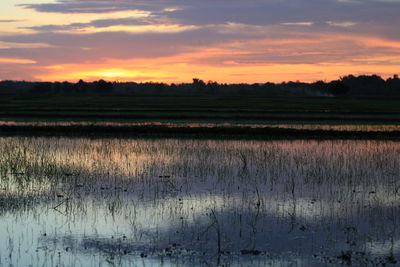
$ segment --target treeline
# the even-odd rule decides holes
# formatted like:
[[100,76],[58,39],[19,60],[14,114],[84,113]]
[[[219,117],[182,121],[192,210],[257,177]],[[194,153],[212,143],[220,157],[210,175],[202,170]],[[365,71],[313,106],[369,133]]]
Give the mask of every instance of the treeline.
[[148,82],[144,83],[128,82],[109,82],[102,80],[91,82],[86,82],[82,80],[76,83],[66,82],[37,82],[15,81],[0,81],[0,94],[10,94],[36,97],[49,96],[164,96],[253,96],[286,97],[324,96],[328,97],[337,96],[383,97],[400,97],[400,80],[397,75],[391,78],[385,80],[379,76],[375,75],[366,76],[368,75],[357,76],[349,75],[337,80],[329,82],[320,81],[312,83],[295,82],[252,84],[224,84],[211,81],[205,82],[199,79],[193,79],[192,83],[171,84]]

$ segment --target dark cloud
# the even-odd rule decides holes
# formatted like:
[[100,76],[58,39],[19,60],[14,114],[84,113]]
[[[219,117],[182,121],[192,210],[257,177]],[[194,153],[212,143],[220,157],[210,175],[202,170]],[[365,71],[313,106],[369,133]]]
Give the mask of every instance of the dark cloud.
[[10,19],[6,20],[1,20],[0,18],[0,23],[5,23],[16,22],[23,21],[21,20],[8,20]]
[[153,33],[141,34],[132,34],[121,32],[86,34],[67,34],[46,32],[35,34],[30,34],[0,37],[0,41],[23,43],[31,43],[42,42],[53,46],[49,48],[25,49],[12,49],[0,50],[0,57],[8,55],[9,56],[27,57],[39,61],[44,64],[57,64],[78,62],[83,60],[95,62],[104,58],[115,58],[119,59],[130,58],[144,58],[165,57],[187,52],[192,52],[200,47],[216,45],[219,43],[236,39],[237,36],[229,35],[223,37],[209,29],[201,29],[194,31],[171,34]]
[[24,8],[33,9],[40,12],[72,13],[105,13],[118,11],[135,10],[139,9],[142,10],[154,10],[151,8],[152,4],[146,4],[146,2],[140,3],[140,1],[101,1],[94,1],[86,0],[88,1],[66,0],[59,0],[58,3],[40,4],[23,4],[17,5]]
[[[372,35],[382,36],[395,39],[400,38],[399,30],[400,18],[398,14],[400,7],[400,1],[348,0],[295,0],[232,0],[228,2],[224,0],[135,0],[116,0],[112,1],[98,0],[58,0],[58,3],[46,4],[36,4],[22,5],[23,7],[42,12],[77,13],[99,13],[134,10],[150,11],[152,15],[147,20],[141,19],[102,20],[94,21],[89,24],[73,24],[65,26],[54,26],[48,25],[31,28],[37,30],[43,31],[75,29],[88,26],[99,27],[105,27],[115,25],[143,25],[147,23],[156,24],[161,21],[185,25],[207,26],[225,24],[229,22],[253,25],[278,25],[284,23],[313,22],[311,30],[316,31],[322,28],[326,31],[336,31],[362,33]],[[345,22],[353,23],[352,27],[345,27]],[[329,24],[326,22],[334,22]]]
[[123,18],[121,19],[109,19],[95,20],[88,23],[75,23],[63,25],[44,25],[40,26],[24,27],[24,29],[29,29],[41,32],[47,32],[58,31],[62,30],[63,31],[74,30],[83,28],[88,27],[108,27],[117,25],[138,26],[149,25],[154,24],[155,20],[144,19],[128,18]]
[[[187,0],[106,1],[102,0],[91,1],[59,0],[58,3],[24,5],[25,8],[31,8],[43,12],[78,13],[98,13],[139,9],[152,11],[152,16],[143,18],[130,18],[94,20],[88,23],[75,23],[63,25],[45,25],[30,27],[37,34],[30,34],[0,37],[0,41],[30,43],[47,43],[52,48],[19,49],[9,49],[0,51],[0,56],[25,56],[46,64],[63,63],[82,61],[95,61],[103,58],[144,58],[165,57],[195,51],[202,47],[222,46],[234,42],[242,42],[245,47],[246,42],[259,39],[283,39],[294,40],[303,38],[319,38],[319,34],[346,34],[370,36],[382,36],[392,38],[400,38],[400,30],[393,26],[392,20],[400,20],[397,15],[399,3],[392,3],[369,1],[304,0],[250,0],[246,1],[232,0],[228,3],[223,0],[205,0],[201,1]],[[208,58],[210,62],[220,63],[226,60],[231,60],[241,63],[261,63],[265,62],[284,63],[293,63],[332,62],[339,59],[350,59],[366,53],[374,54],[393,53],[381,47],[381,53],[376,49],[366,50],[357,43],[346,41],[331,42],[301,47],[297,43],[290,46],[281,46],[281,50],[267,43],[262,47],[251,48],[257,50],[245,55]],[[156,25],[164,21],[186,25],[195,25],[201,27],[190,31],[171,33],[149,32],[132,33],[126,32],[74,33],[74,30],[90,27],[98,28],[118,25],[133,26]],[[296,22],[313,22],[310,26],[296,26]],[[376,24],[373,19],[382,21]]]
[[[241,23],[262,25],[273,24],[284,22],[311,21],[321,22],[329,20],[384,21],[398,21],[398,13],[400,6],[400,1],[371,1],[365,0],[361,1],[316,0],[249,0],[245,1],[237,0],[232,0],[228,2],[224,0],[164,0],[126,1],[122,0],[108,1],[95,1],[59,0],[59,3],[45,4],[32,4],[20,5],[26,8],[34,9],[40,12],[79,13],[100,13],[131,10],[140,10],[151,11],[159,15],[163,15],[181,22],[184,24],[202,24],[223,23],[231,21]],[[162,12],[165,8],[179,7],[175,12]]]
[[[27,47],[0,49],[0,57],[28,58],[37,61],[39,66],[100,62],[106,59],[123,59],[171,57],[186,53],[196,53],[206,48],[213,48],[228,51],[228,53],[206,55],[193,59],[196,63],[223,66],[227,60],[239,64],[311,64],[345,62],[350,63],[357,58],[398,56],[400,48],[395,45],[381,44],[378,38],[395,41],[400,40],[399,15],[400,1],[346,0],[205,0],[84,0],[59,0],[55,3],[47,4],[27,4],[19,6],[41,12],[47,12],[76,15],[85,13],[98,14],[107,19],[99,19],[88,22],[64,24],[57,22],[53,25],[40,25],[28,26],[23,28],[35,31],[30,34],[0,35],[0,41],[11,43],[45,43],[50,47],[25,48]],[[130,32],[122,27],[119,32],[111,31],[94,33],[83,29],[106,28],[116,26],[158,26],[172,25],[195,26],[189,30],[176,32],[148,31]],[[106,13],[133,10],[149,11],[151,15],[137,18],[127,17],[129,12],[121,14],[121,18],[116,18],[115,14],[108,19]],[[359,40],[369,38],[368,45]],[[0,22],[14,22],[14,20],[0,20]],[[23,66],[24,70],[33,66]],[[2,74],[8,71],[3,67]],[[258,45],[257,40],[263,40]]]
[[[216,65],[223,65],[225,61],[233,61],[240,64],[313,64],[322,63],[349,62],[356,58],[362,58],[366,55],[373,56],[397,56],[400,49],[378,45],[364,45],[356,38],[352,40],[351,35],[344,39],[340,39],[341,32],[324,32],[324,25],[319,25],[318,33],[314,33],[310,27],[301,27],[295,31],[285,31],[288,27],[281,26],[274,28],[268,28],[262,38],[263,42],[256,42],[261,38],[258,31],[251,33],[249,28],[245,31],[220,33],[213,26],[190,31],[171,34],[163,33],[150,33],[132,34],[124,32],[110,32],[87,34],[73,34],[46,32],[2,37],[0,41],[20,43],[34,43],[41,42],[51,45],[51,47],[30,49],[0,49],[0,57],[17,57],[28,58],[38,61],[41,65],[70,64],[78,62],[100,62],[106,58],[120,59],[135,58],[147,58],[170,57],[185,53],[195,53],[200,50],[209,47],[225,49],[231,53],[220,55],[210,55],[194,59],[198,63]],[[320,32],[327,36],[321,37]]]

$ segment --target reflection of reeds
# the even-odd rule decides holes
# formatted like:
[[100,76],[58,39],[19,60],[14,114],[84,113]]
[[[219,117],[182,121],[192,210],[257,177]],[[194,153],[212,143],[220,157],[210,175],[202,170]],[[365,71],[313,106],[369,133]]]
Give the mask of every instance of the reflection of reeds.
[[[251,251],[292,251],[311,255],[320,252],[315,249],[324,246],[334,255],[340,255],[341,250],[348,251],[347,233],[343,232],[344,227],[358,226],[350,243],[358,244],[351,251],[362,250],[368,254],[380,250],[384,255],[398,257],[399,251],[393,246],[384,245],[377,249],[375,244],[396,243],[400,238],[397,228],[400,199],[398,193],[400,170],[400,143],[391,141],[279,141],[144,139],[87,139],[2,137],[0,141],[0,198],[0,215],[19,214],[19,218],[9,219],[10,236],[16,235],[21,220],[32,220],[32,231],[50,232],[52,228],[58,230],[39,239],[45,244],[58,246],[62,236],[73,236],[76,244],[87,245],[84,240],[91,240],[92,253],[102,253],[106,244],[119,244],[115,239],[122,240],[117,247],[130,254],[139,253],[154,254],[161,253],[167,246],[171,251],[173,243],[197,255],[204,253],[209,254],[233,255]],[[40,212],[48,226],[36,226],[32,217]],[[374,250],[365,249],[367,242],[375,245]],[[326,243],[333,234],[336,239],[334,244]],[[94,252],[97,239],[100,250]],[[51,211],[55,206],[62,214]],[[0,240],[0,252],[5,249]],[[205,231],[211,224],[213,231]],[[54,227],[52,220],[61,224]],[[307,239],[295,239],[303,235]]]

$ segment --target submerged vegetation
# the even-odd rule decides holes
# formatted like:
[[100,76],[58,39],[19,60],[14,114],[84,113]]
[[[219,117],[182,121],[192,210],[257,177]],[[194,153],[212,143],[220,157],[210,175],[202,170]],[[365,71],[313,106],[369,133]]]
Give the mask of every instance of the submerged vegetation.
[[[377,88],[389,88],[381,96],[392,90],[398,90],[398,77],[384,81],[378,77],[350,77],[334,82],[239,85],[224,85],[195,79],[192,84],[175,85],[96,82],[48,83],[0,82],[0,117],[0,266],[86,266],[109,265],[113,266],[192,265],[304,266],[339,265],[374,266],[396,264],[400,257],[399,209],[400,171],[400,100],[395,98],[357,98],[375,94]],[[380,87],[353,94],[356,82],[379,81]]]
[[400,193],[400,146],[398,142],[361,140],[291,141],[144,139],[113,139],[2,137],[0,141],[0,236],[0,264],[19,266],[31,264],[47,266],[62,265],[92,265],[107,264],[120,266],[161,264],[187,266],[195,264],[210,265],[238,263],[257,266],[280,265],[318,266],[329,263],[334,265],[349,264],[370,266],[396,264],[400,257],[399,209]]

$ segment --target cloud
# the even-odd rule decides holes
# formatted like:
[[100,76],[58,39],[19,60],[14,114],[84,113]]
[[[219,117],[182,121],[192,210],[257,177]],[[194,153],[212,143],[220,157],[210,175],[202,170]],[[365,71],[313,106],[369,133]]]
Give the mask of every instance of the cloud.
[[24,43],[8,42],[4,42],[0,41],[0,49],[28,49],[43,48],[47,48],[51,47],[51,45],[44,43]]
[[10,58],[0,57],[0,64],[5,64],[3,63],[10,64],[33,64],[37,63],[36,61],[28,59],[18,58]]
[[154,19],[140,19],[124,18],[122,19],[111,19],[95,20],[88,23],[76,23],[61,25],[46,25],[29,27],[23,28],[40,32],[62,33],[77,34],[88,34],[106,32],[114,32],[143,33],[175,33],[197,29],[199,28],[199,26],[191,25],[168,24],[160,23]]
[[59,25],[55,25],[53,24],[49,25],[33,26],[25,27],[25,29],[29,29],[38,32],[52,32],[69,31],[78,30],[83,28],[94,27],[101,28],[110,27],[118,25],[140,26],[141,25],[151,25],[150,21],[143,20],[135,18],[122,18],[120,19],[106,19],[94,20],[90,22],[86,23],[75,23]]
[[23,20],[18,20],[6,19],[4,20],[3,18],[1,21],[0,19],[0,23],[5,23],[18,22]]
[[[400,23],[398,12],[400,8],[400,1],[375,1],[371,0],[355,1],[321,0],[250,0],[246,1],[232,0],[228,4],[222,0],[205,0],[201,1],[189,0],[116,0],[112,1],[98,0],[94,1],[72,0],[56,0],[52,3],[24,4],[19,7],[44,13],[66,15],[70,14],[71,18],[79,18],[92,17],[91,21],[58,24],[26,26],[37,31],[56,31],[90,33],[97,32],[118,31],[118,27],[123,31],[134,33],[147,32],[139,27],[126,27],[136,25],[149,24],[153,25],[157,24],[165,26],[157,27],[150,27],[152,32],[163,32],[167,28],[174,32],[178,29],[194,29],[194,27],[210,27],[214,25],[216,29],[229,28],[221,25],[248,25],[253,27],[260,26],[270,26],[277,25],[307,27],[312,31],[340,31],[362,33],[370,35],[383,36],[387,38],[400,38],[400,29],[394,26]],[[144,17],[133,19],[129,17],[128,12],[143,13]],[[173,27],[168,27],[164,25],[176,25]]]
[[121,1],[108,1],[110,2],[102,1],[58,1],[58,3],[47,3],[33,4],[20,4],[17,6],[28,9],[33,9],[39,12],[66,13],[106,13],[118,11],[131,10],[133,6],[128,4]]
[[45,4],[27,4],[19,6],[42,12],[75,13],[105,13],[118,11],[135,10],[144,10],[156,13],[170,13],[169,16],[191,23],[195,22],[204,24],[205,22],[213,24],[231,21],[250,24],[279,23],[290,21],[328,21],[341,20],[351,21],[351,18],[374,18],[378,19],[397,18],[397,11],[392,9],[400,6],[400,1],[359,1],[355,2],[351,1],[323,0],[299,0],[295,1],[289,0],[250,0],[246,1],[236,0],[230,0],[228,5],[226,1],[218,0],[205,0],[201,1],[193,0],[143,0],[133,1],[129,0],[99,1],[60,0],[55,3]]
[[283,22],[285,23],[280,23],[280,25],[289,26],[313,26],[314,24],[314,22]]
[[332,21],[327,21],[326,23],[331,26],[340,27],[345,27],[343,28],[350,27],[357,25],[357,22],[347,21],[338,22]]
[[[331,72],[338,66],[353,65],[370,72],[370,66],[382,66],[382,70],[392,68],[398,63],[400,32],[398,11],[400,7],[399,1],[279,0],[232,0],[228,3],[223,0],[112,0],[52,0],[51,4],[32,1],[15,7],[27,21],[14,21],[2,15],[4,25],[0,24],[0,58],[26,58],[36,61],[35,65],[21,65],[18,71],[28,71],[38,78],[60,77],[67,67],[84,69],[84,65],[95,70],[86,72],[87,77],[102,76],[134,76],[132,71],[143,68],[135,77],[153,77],[157,74],[161,77],[180,77],[179,71],[187,73],[184,66],[189,66],[192,73],[216,76],[205,68],[215,71],[219,68],[229,68],[230,71],[220,71],[233,79],[233,72],[250,71],[241,77],[250,77],[254,67],[254,78],[261,79],[262,67],[271,72],[270,66],[282,66],[282,71],[288,71],[294,74],[295,66],[305,68],[297,74],[305,76],[307,71],[317,73],[318,66]],[[66,79],[75,75],[84,75],[84,71],[67,74]],[[167,64],[175,66],[175,75],[167,69]],[[151,72],[144,71],[151,68],[152,63],[158,69]],[[103,66],[105,60],[110,64],[121,64],[121,68],[117,65]],[[13,28],[8,26],[7,22],[12,22]],[[122,64],[127,59],[130,64]]]

